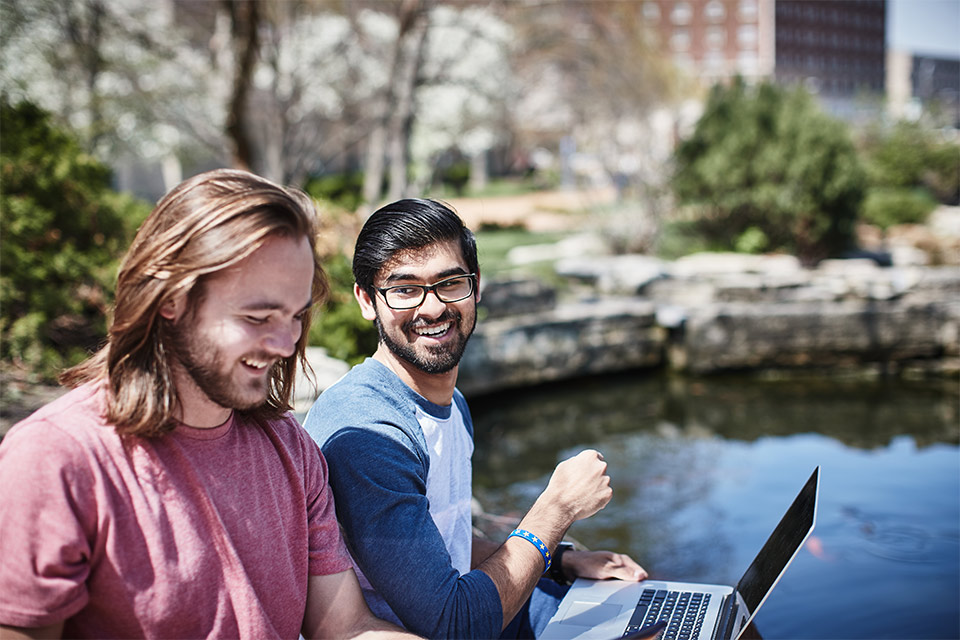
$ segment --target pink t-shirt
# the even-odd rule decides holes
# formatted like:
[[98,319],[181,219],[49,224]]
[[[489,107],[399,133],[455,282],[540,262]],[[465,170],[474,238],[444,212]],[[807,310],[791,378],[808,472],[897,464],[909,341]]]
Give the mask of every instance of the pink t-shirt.
[[343,572],[352,566],[339,532],[324,459],[315,443],[291,416],[263,428],[237,417],[214,429],[179,428],[159,439],[138,439],[126,446],[102,417],[103,392],[86,384],[55,401],[11,429],[0,445],[0,623],[18,626],[42,626],[66,619],[64,637],[297,637],[304,617],[308,576]]

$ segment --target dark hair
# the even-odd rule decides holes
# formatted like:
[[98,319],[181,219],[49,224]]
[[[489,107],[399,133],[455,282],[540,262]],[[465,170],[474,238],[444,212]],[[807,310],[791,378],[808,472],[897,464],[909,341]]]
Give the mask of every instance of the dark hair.
[[419,249],[440,242],[458,241],[469,272],[479,273],[476,242],[474,235],[450,207],[438,201],[426,199],[404,199],[381,207],[370,216],[359,233],[354,252],[353,267],[355,282],[364,290],[373,295],[375,276],[397,252],[410,249]]
[[[297,190],[285,188],[244,171],[221,169],[197,175],[181,183],[163,197],[140,228],[121,265],[107,344],[89,359],[60,375],[62,383],[72,386],[91,381],[106,381],[108,391],[106,417],[121,435],[159,436],[173,428],[177,398],[170,363],[162,339],[160,310],[164,303],[183,293],[193,308],[201,298],[206,278],[236,264],[257,250],[270,236],[306,237],[314,254],[312,301],[321,303],[327,295],[327,281],[317,256],[317,211],[307,195]],[[294,354],[279,361],[271,372],[269,394],[264,404],[243,413],[257,421],[276,418],[289,409],[298,361],[306,367],[305,350],[311,318],[309,312],[303,319],[302,332]]]

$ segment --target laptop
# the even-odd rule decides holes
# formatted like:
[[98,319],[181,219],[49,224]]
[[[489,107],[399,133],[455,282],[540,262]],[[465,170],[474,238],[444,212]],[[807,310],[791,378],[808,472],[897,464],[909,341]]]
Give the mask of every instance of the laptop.
[[539,638],[543,640],[599,639],[607,640],[631,635],[665,619],[667,624],[660,637],[667,640],[728,640],[740,637],[813,530],[815,524],[819,487],[820,469],[818,465],[758,554],[735,587],[717,585],[649,580],[641,582],[577,579],[561,602],[557,611]]

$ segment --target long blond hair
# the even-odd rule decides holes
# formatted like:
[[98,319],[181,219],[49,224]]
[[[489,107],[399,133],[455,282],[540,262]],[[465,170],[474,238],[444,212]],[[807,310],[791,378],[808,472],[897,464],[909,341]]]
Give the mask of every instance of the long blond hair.
[[[181,183],[162,198],[139,230],[122,262],[117,283],[114,309],[106,345],[90,358],[60,375],[60,381],[69,387],[92,381],[106,381],[107,393],[106,418],[121,435],[158,436],[174,428],[177,399],[171,367],[162,339],[160,308],[178,295],[187,295],[188,305],[195,304],[205,277],[220,271],[250,256],[269,236],[307,237],[314,255],[312,295],[315,306],[325,299],[329,288],[316,251],[318,225],[316,209],[307,195],[243,171],[222,169],[200,174]],[[310,371],[304,356],[312,314],[306,313],[295,354],[276,363],[271,373],[266,403],[243,413],[258,421],[274,418],[289,410],[298,362]]]

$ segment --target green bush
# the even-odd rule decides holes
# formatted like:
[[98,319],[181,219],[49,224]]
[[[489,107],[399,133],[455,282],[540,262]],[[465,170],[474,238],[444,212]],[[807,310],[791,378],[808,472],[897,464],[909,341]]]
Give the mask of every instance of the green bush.
[[330,282],[330,298],[314,319],[309,334],[309,341],[311,345],[324,347],[331,357],[347,361],[350,365],[357,364],[376,350],[378,341],[377,331],[371,322],[363,318],[353,294],[354,279],[350,259],[340,253],[324,262],[324,266]]
[[361,205],[364,174],[360,172],[346,172],[311,177],[304,186],[304,191],[317,200],[324,200],[350,211],[354,211]]
[[[873,187],[887,190],[898,188],[904,190],[899,196],[900,200],[910,199],[909,191],[928,191],[930,202],[957,204],[960,199],[960,145],[939,139],[938,133],[919,124],[900,121],[888,129],[875,129],[867,135],[863,144],[863,153],[870,182]],[[913,195],[913,200],[918,201],[919,195]]]
[[867,222],[885,229],[898,224],[908,224],[923,223],[931,212],[936,207],[937,203],[928,190],[921,188],[910,189],[896,187],[890,188],[876,187],[868,190],[862,209],[862,218]]
[[730,87],[715,86],[692,136],[679,145],[675,154],[676,170],[671,183],[677,200],[692,217],[691,226],[707,246],[728,250],[746,249],[791,252],[808,263],[846,250],[853,244],[853,227],[865,190],[865,175],[845,126],[822,113],[804,90],[787,91],[767,83],[751,88],[738,78]]
[[451,188],[457,196],[463,196],[470,177],[470,164],[466,161],[460,160],[443,169],[441,173],[441,182],[446,186]]
[[83,151],[74,137],[53,125],[48,114],[28,102],[13,106],[4,101],[0,106],[0,129],[4,133],[0,152],[0,260],[0,358],[20,364],[49,379],[61,367],[75,363],[104,339],[106,314],[112,298],[117,264],[136,228],[150,210],[148,205],[110,189],[110,169]]

